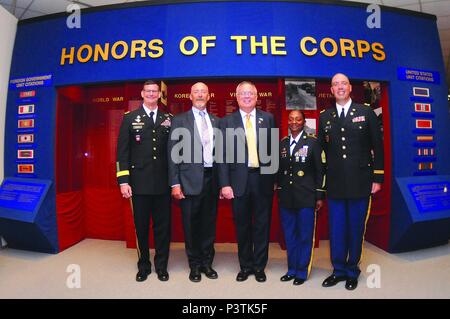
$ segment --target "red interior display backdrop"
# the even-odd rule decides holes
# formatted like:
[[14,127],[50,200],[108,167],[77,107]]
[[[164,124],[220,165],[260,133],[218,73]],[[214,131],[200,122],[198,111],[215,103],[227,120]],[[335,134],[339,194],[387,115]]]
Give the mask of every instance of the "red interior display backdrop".
[[[124,112],[138,108],[142,105],[140,93],[143,85],[139,83],[132,83],[96,86],[72,86],[58,89],[57,113],[56,182],[57,194],[56,198],[58,227],[60,250],[64,250],[85,238],[91,238],[113,240],[125,240],[128,247],[136,247],[134,227],[130,203],[121,197],[116,180],[116,147],[119,130]],[[288,134],[287,123],[288,108],[292,108],[292,97],[286,94],[285,79],[258,79],[253,81],[258,89],[258,108],[272,113],[280,130],[280,138]],[[387,249],[390,203],[390,183],[385,183],[383,190],[374,197],[366,238],[378,246]],[[208,108],[209,112],[222,118],[238,109],[235,92],[239,79],[206,80],[211,96]],[[190,88],[196,80],[167,81],[167,107],[160,105],[161,109],[166,110],[175,115],[191,108],[191,102],[189,98]],[[371,102],[373,109],[381,107],[385,140],[385,180],[390,182],[390,151],[387,84],[379,83],[371,92],[378,92],[378,98]],[[307,118],[317,122],[320,110],[334,105],[334,100],[331,94],[329,81],[312,81],[315,85],[313,92],[310,87],[300,84],[310,96],[315,96],[316,108],[304,110]],[[236,242],[230,201],[219,199],[216,242]],[[172,242],[184,242],[179,202],[172,201]],[[279,220],[277,198],[275,194],[273,204],[270,240],[284,246],[282,233]],[[316,234],[316,239],[328,239],[327,208],[319,214],[318,226]],[[367,89],[362,82],[354,82],[352,97],[355,102],[363,103],[368,99]],[[149,242],[153,244],[152,235]]]
[[[125,84],[82,87],[75,86],[60,88],[58,94],[56,169],[57,205],[57,215],[60,249],[62,250],[86,238],[93,238],[113,240],[126,240],[127,247],[136,247],[135,235],[130,203],[121,197],[115,177],[116,147],[118,134],[124,112],[138,108],[142,103],[140,95],[142,83],[129,83]],[[221,117],[238,110],[235,94],[235,89],[240,80],[216,80],[207,82],[211,93],[211,98],[208,108],[211,113]],[[167,81],[168,107],[160,106],[163,110],[167,110],[175,115],[191,108],[189,96],[191,86],[196,81]],[[255,83],[259,91],[258,108],[273,113],[279,125],[280,89],[277,80],[256,80]],[[230,202],[225,200],[219,200],[217,231],[217,242],[236,242]],[[172,204],[172,241],[184,242],[179,203],[175,200]],[[271,241],[279,241],[281,237],[276,197],[274,199],[271,236]],[[153,241],[150,235],[151,245]]]

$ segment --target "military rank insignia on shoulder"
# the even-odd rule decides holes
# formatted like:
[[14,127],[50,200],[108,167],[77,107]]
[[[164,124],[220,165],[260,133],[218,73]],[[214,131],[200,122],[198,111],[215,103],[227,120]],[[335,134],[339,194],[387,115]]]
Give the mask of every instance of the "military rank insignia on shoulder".
[[308,134],[308,138],[309,137],[316,139],[317,139],[316,135],[312,133]]
[[161,124],[161,126],[167,127],[166,128],[171,126],[171,122],[170,118],[166,113],[166,118]]
[[130,111],[127,111],[123,114],[127,114],[131,112]]
[[319,112],[322,113],[326,111],[326,109],[324,109]]

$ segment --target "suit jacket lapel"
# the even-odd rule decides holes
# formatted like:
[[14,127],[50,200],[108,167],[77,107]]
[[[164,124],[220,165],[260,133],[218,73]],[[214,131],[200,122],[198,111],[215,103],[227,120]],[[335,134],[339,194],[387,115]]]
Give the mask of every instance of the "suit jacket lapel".
[[156,115],[155,128],[161,125],[161,124],[165,119],[164,115],[163,115],[164,113],[159,110],[159,107]]
[[200,133],[195,122],[195,119],[194,114],[192,108],[191,110],[187,112],[187,115],[186,120],[188,125],[188,129],[192,132],[194,133],[194,140],[197,140],[198,143],[202,144],[201,141]]
[[244,134],[238,134],[238,137],[241,138],[241,142],[247,147],[247,145],[245,135],[244,123],[241,114],[239,110],[238,111],[234,113],[233,122],[234,122],[233,124],[234,128],[242,128]]
[[[143,106],[141,106],[141,108],[139,110],[138,116],[140,116],[140,121],[144,123],[144,130],[152,128],[151,127],[151,125],[149,117],[146,112]],[[136,118],[134,119],[137,119],[137,115]]]

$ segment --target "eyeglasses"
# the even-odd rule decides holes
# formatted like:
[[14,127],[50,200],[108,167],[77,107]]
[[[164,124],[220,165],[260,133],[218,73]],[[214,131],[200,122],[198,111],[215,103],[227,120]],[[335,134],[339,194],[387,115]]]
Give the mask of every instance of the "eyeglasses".
[[256,95],[256,93],[251,91],[245,91],[241,92],[238,92],[237,95],[244,97],[252,97]]
[[153,93],[151,94],[159,93],[159,90],[142,90],[146,93]]
[[349,85],[349,82],[347,81],[343,81],[339,82],[333,82],[332,85],[333,86],[335,87],[340,85],[345,86]]

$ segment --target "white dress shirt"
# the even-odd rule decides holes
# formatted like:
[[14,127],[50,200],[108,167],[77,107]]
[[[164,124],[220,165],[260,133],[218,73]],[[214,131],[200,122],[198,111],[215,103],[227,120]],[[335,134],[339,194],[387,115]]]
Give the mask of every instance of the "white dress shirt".
[[[213,129],[211,121],[208,113],[206,109],[204,110],[203,110],[207,125],[208,129],[210,145],[211,145],[211,157],[209,158],[212,158],[213,152]],[[202,117],[200,114],[201,111],[195,107],[192,107],[192,109],[197,129],[199,133],[201,139],[202,125]],[[208,163],[204,162],[204,166],[207,167],[212,167],[214,163]]]
[[352,102],[351,98],[345,105],[341,105],[337,103],[336,102],[336,107],[338,114],[338,118],[340,115],[343,107],[344,109],[344,113],[346,117],[347,115],[347,114]]

